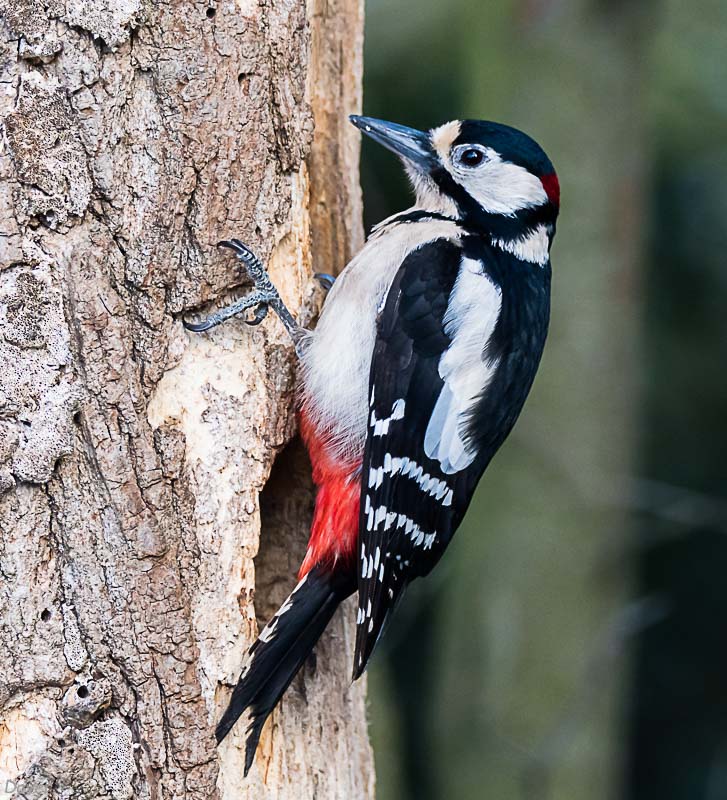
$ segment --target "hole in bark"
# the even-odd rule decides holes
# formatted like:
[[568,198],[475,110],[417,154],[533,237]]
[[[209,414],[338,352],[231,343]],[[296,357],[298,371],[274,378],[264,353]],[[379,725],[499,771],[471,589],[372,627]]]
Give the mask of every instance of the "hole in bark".
[[99,52],[103,55],[112,53],[111,49],[104,39],[99,36],[97,37],[93,37],[93,41],[94,45],[98,48]]
[[40,616],[42,621],[44,622],[48,622],[51,618],[52,614],[50,610],[46,608],[42,611]]
[[65,739],[62,738],[58,740],[58,744],[61,748],[65,747],[66,743]]
[[206,15],[208,19],[211,19],[215,17],[216,13],[216,9],[211,7],[208,7],[206,11]]
[[261,537],[259,551],[255,561],[256,586],[255,591],[255,609],[259,622],[263,623],[269,620],[295,585],[298,570],[305,554],[314,502],[314,490],[311,477],[311,468],[307,453],[301,440],[297,436],[278,455],[273,465],[270,476],[260,496]]
[[84,685],[78,687],[77,692],[78,697],[84,699],[88,697],[89,696],[89,692],[88,688]]
[[54,228],[58,221],[58,217],[55,211],[50,210],[46,212],[39,215],[39,219],[42,224],[52,229]]
[[249,96],[250,92],[250,73],[240,72],[238,75],[238,83],[240,90],[244,96]]

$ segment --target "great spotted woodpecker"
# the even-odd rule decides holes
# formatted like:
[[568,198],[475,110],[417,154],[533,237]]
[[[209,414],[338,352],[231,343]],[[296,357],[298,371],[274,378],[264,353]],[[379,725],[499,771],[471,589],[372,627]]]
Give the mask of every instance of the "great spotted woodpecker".
[[429,572],[439,560],[462,519],[481,475],[514,425],[530,389],[542,354],[548,326],[551,271],[549,253],[559,208],[559,184],[551,162],[535,141],[512,127],[484,121],[455,121],[426,132],[375,119],[353,116],[353,125],[400,156],[416,193],[415,207],[384,220],[333,284],[314,331],[299,329],[255,256],[238,240],[220,243],[235,250],[255,283],[254,293],[189,329],[204,330],[251,307],[257,309],[249,324],[259,324],[271,306],[293,337],[300,363],[300,429],[310,455],[317,494],[309,545],[295,589],[258,636],[216,732],[220,742],[244,711],[248,711],[245,775],[251,766],[264,723],[343,600],[358,590],[357,630],[352,677],[361,676],[384,625],[409,582]]

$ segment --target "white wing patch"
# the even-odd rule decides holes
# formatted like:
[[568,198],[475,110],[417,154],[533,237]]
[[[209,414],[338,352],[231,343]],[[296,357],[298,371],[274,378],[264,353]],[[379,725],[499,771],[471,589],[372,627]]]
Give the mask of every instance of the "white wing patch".
[[462,430],[469,414],[493,377],[499,362],[486,360],[484,353],[485,346],[493,333],[501,310],[501,290],[482,271],[480,261],[464,257],[443,320],[444,330],[452,342],[439,360],[439,372],[444,384],[430,418],[425,435],[424,448],[428,457],[439,462],[444,474],[452,474],[466,468],[475,460],[476,452],[464,442]]

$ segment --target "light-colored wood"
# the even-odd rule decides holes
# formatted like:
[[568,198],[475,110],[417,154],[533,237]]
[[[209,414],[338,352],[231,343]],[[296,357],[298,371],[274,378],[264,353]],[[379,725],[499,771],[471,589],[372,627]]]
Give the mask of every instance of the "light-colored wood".
[[271,317],[254,329],[237,320],[205,335],[186,334],[181,316],[225,304],[246,289],[243,271],[217,240],[239,236],[266,261],[291,311],[310,322],[322,298],[311,272],[338,270],[362,239],[357,175],[358,135],[344,117],[360,109],[362,6],[360,0],[193,2],[6,0],[2,25],[0,192],[0,747],[0,797],[7,784],[28,800],[64,798],[276,798],[372,798],[373,766],[366,728],[363,681],[351,687],[352,609],[340,613],[265,729],[255,766],[247,780],[242,779],[242,730],[236,730],[218,751],[212,734],[251,641],[281,595],[292,586],[309,523],[312,495],[305,459],[293,437],[294,354],[281,325]]

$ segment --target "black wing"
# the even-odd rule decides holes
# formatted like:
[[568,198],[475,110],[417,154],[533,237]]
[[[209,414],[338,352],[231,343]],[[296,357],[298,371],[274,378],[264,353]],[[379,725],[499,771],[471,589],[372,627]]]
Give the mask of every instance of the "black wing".
[[371,368],[369,426],[363,464],[359,548],[359,603],[354,678],[362,673],[387,616],[409,580],[429,571],[440,555],[442,541],[450,537],[457,477],[443,475],[424,453],[424,434],[443,383],[438,371],[439,359],[450,343],[442,323],[463,254],[459,243],[441,238],[414,251],[404,260],[391,286],[379,323]]
[[[403,262],[390,289],[379,322],[371,368],[369,424],[363,464],[359,542],[358,582],[359,592],[354,679],[362,673],[386,621],[406,585],[415,577],[426,575],[438,561],[464,515],[478,481],[490,459],[509,432],[529,391],[541,354],[547,328],[550,269],[534,272],[503,260],[479,241],[468,238],[461,242],[441,238],[412,252]],[[476,456],[451,464],[424,442],[436,408],[440,411],[449,386],[440,373],[446,372],[443,354],[456,355],[450,348],[459,336],[448,309],[459,274],[466,271],[475,295],[485,280],[490,291],[500,292],[501,304],[486,336],[475,343],[475,361],[498,364],[460,428],[465,427],[469,446]],[[480,308],[471,307],[476,326]]]

